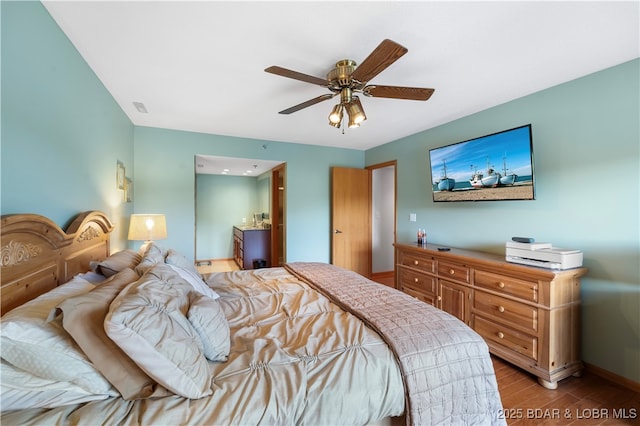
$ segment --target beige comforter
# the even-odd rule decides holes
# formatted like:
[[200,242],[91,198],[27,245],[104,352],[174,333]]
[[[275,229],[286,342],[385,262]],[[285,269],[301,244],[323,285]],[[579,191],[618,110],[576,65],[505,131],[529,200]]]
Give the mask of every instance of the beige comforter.
[[49,409],[31,409],[2,413],[2,425],[50,424],[169,425],[263,425],[307,424],[312,425],[366,424],[388,416],[400,416],[404,410],[404,393],[400,371],[392,352],[379,335],[366,326],[352,314],[346,312],[282,268],[205,275],[206,282],[221,296],[220,301],[231,329],[231,352],[227,362],[209,362],[213,377],[211,396],[192,400],[175,396],[127,401],[117,397]]

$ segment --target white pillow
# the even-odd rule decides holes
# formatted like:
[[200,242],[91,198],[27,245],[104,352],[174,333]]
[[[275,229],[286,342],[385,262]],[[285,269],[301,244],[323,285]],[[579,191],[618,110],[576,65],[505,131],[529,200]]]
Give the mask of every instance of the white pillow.
[[2,360],[0,364],[0,397],[3,411],[18,410],[33,408],[52,408],[65,405],[82,403],[90,401],[106,399],[110,395],[93,394],[69,382],[54,381],[38,377],[20,369],[14,367],[10,364]]
[[214,300],[220,297],[214,290],[210,288],[198,274],[191,271],[172,264],[168,264],[169,267],[178,274],[179,274],[181,278],[191,285],[194,290],[203,295],[209,297]]
[[169,265],[160,264],[153,267],[138,281],[123,291],[112,303],[104,323],[106,333],[136,364],[158,383],[178,395],[188,398],[200,398],[212,394],[211,384],[212,378],[208,363],[202,351],[199,335],[185,316],[194,290],[170,269]]
[[203,352],[206,358],[212,361],[226,361],[230,351],[230,331],[229,326],[223,311],[218,301],[199,294],[191,303],[187,315],[188,320],[193,326],[197,332],[203,344]]
[[70,281],[5,314],[0,320],[0,333],[1,357],[14,366],[42,378],[54,381],[70,382],[92,393],[101,394],[117,395],[118,393],[93,365],[63,328],[60,317],[47,321],[50,315],[57,305],[67,298],[88,292],[96,286],[77,276]]

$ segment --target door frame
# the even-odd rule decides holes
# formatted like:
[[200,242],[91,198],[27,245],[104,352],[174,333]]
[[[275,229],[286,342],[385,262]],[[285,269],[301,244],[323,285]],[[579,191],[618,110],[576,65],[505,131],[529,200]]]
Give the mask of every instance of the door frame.
[[[286,189],[287,185],[286,172],[286,162],[274,167],[271,171],[271,230],[271,257],[270,262],[271,266],[281,266],[280,260],[282,264],[286,263]],[[282,206],[282,212],[280,215],[280,206]]]

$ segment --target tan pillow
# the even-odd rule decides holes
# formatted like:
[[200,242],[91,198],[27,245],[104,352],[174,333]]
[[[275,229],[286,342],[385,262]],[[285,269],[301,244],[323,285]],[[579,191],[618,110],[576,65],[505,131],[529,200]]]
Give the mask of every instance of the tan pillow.
[[146,256],[157,258],[164,260],[168,252],[168,250],[163,246],[156,242],[152,241],[144,244],[141,248],[141,253],[143,257],[148,257]]
[[141,255],[135,251],[127,249],[114,253],[104,260],[100,262],[93,264],[94,270],[108,278],[127,268],[134,269],[139,264],[142,259]]
[[195,329],[200,337],[203,345],[203,352],[206,358],[212,361],[226,361],[230,351],[230,329],[223,311],[218,301],[203,295],[198,294],[192,301],[187,314],[188,319]]
[[198,274],[197,270],[193,262],[191,262],[183,255],[177,251],[173,249],[168,249],[167,254],[165,258],[165,263],[179,267],[190,271],[196,274]]
[[212,375],[207,361],[202,351],[199,336],[185,315],[195,290],[167,265],[163,263],[154,266],[139,280],[122,293],[112,302],[104,324],[107,335],[142,369],[151,377],[166,388],[178,395],[188,398],[200,398],[211,394]]
[[141,247],[142,253],[141,252],[142,258],[139,264],[135,267],[135,271],[141,276],[143,275],[157,264],[165,263],[165,258],[167,254],[167,250],[165,248],[154,242],[149,242]]
[[131,269],[127,268],[114,275],[92,291],[67,299],[57,306],[63,311],[63,327],[73,338],[94,365],[120,393],[125,400],[139,399],[169,394],[169,393],[146,374],[109,338],[104,330],[104,321],[112,301],[126,286],[138,280],[139,276]]

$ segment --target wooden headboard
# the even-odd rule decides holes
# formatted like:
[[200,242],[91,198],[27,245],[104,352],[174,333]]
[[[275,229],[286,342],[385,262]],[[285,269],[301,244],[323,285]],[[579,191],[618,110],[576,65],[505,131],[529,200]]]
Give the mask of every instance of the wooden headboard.
[[109,235],[114,226],[104,213],[97,211],[87,211],[76,216],[65,231],[46,217],[34,214],[19,214],[3,215],[1,219],[0,236],[1,259],[0,282],[0,313],[2,314],[68,281],[76,274],[89,271],[89,261],[102,260],[110,254]]

